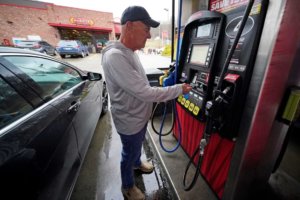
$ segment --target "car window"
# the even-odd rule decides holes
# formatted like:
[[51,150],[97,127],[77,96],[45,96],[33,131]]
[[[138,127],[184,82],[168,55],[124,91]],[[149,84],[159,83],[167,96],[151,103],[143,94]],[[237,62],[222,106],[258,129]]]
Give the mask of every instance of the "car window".
[[77,47],[78,45],[76,41],[69,41],[61,40],[63,41],[59,41],[58,46],[64,46]]
[[44,42],[40,42],[41,46],[42,45],[48,46],[48,43]]
[[41,88],[42,92],[41,96],[45,99],[51,99],[74,86],[82,81],[81,77],[77,71],[70,67],[61,63],[46,59],[42,58],[35,57],[19,56],[6,56],[4,58],[13,64],[26,74]]
[[50,44],[44,41],[41,43],[46,46],[52,46]]
[[8,84],[0,77],[0,129],[4,127],[23,116],[33,110],[33,107],[24,99]]

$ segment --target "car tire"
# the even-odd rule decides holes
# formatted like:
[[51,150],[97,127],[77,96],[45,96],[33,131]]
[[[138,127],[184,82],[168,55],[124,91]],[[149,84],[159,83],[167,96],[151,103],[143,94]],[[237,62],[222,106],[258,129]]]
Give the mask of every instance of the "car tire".
[[102,97],[102,109],[100,117],[104,116],[107,112],[108,110],[108,94],[107,89],[105,81],[103,84]]
[[65,55],[61,54],[61,56],[60,54],[61,58],[65,58]]

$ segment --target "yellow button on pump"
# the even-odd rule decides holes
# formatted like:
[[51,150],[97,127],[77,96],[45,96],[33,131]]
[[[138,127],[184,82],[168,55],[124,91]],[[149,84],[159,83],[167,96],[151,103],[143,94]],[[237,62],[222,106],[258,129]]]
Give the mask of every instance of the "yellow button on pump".
[[200,110],[201,109],[197,106],[195,106],[193,112],[194,115],[198,115],[198,114]]
[[185,104],[186,100],[185,98],[182,98],[181,103],[183,106]]
[[177,102],[181,102],[183,97],[184,96],[180,95],[177,100],[179,101]]
[[186,107],[184,108],[188,108],[190,104],[190,101],[188,100],[187,99],[184,106]]
[[189,110],[190,111],[192,112],[194,108],[195,104],[194,103],[190,103]]

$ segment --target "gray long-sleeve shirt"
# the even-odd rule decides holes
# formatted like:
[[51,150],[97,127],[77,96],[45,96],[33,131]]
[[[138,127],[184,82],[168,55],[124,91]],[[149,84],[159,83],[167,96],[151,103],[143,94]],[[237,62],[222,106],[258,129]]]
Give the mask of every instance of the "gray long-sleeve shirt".
[[111,104],[111,111],[114,123],[118,132],[129,135],[135,134],[141,130],[150,118],[152,110],[153,102],[161,102],[176,98],[178,96],[182,93],[182,85],[180,84],[168,87],[151,87],[141,63],[136,53],[135,53],[130,49],[126,47],[119,41],[108,42],[107,47],[103,50],[102,63],[106,82]]

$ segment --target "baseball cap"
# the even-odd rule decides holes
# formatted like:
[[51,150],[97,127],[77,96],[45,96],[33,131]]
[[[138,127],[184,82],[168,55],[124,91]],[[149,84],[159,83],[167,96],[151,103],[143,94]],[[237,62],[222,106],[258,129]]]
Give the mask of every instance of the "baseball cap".
[[121,25],[123,25],[128,21],[142,21],[145,25],[156,28],[157,27],[158,27],[160,23],[152,19],[146,10],[146,9],[140,6],[130,6],[123,11],[121,19]]

